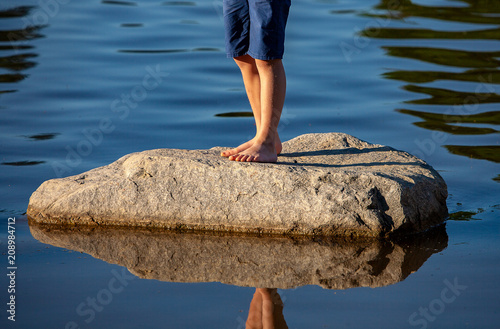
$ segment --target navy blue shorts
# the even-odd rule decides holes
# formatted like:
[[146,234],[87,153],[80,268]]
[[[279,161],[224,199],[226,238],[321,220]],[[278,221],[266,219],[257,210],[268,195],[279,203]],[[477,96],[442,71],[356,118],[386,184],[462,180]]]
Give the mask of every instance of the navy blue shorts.
[[226,47],[227,56],[231,58],[242,56],[248,54],[253,58],[262,60],[281,59],[284,52],[285,30],[291,0],[223,0],[223,5]]

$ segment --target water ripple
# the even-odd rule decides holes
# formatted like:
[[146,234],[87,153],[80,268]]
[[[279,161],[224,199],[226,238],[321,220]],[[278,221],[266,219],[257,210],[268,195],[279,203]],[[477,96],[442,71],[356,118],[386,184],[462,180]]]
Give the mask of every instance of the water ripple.
[[[474,42],[480,40],[500,40],[500,30],[498,16],[500,9],[499,2],[464,0],[460,2],[465,5],[460,7],[443,5],[427,6],[406,1],[396,4],[388,0],[383,0],[371,10],[359,13],[360,16],[373,18],[379,22],[397,22],[397,24],[387,24],[378,28],[367,28],[359,32],[360,36],[381,40],[381,47],[387,56],[407,59],[433,65],[434,70],[416,70],[412,68],[392,69],[383,73],[383,77],[404,82],[401,88],[411,93],[428,95],[427,98],[406,99],[403,103],[416,105],[420,108],[396,109],[398,113],[409,115],[424,120],[413,123],[418,127],[442,133],[444,141],[448,139],[447,135],[462,136],[492,136],[493,139],[469,140],[473,145],[441,145],[452,154],[495,162],[500,162],[500,150],[498,145],[484,145],[484,141],[498,144],[498,137],[499,130],[495,128],[500,124],[500,113],[485,104],[500,104],[500,94],[496,85],[500,84],[500,50],[497,44],[484,48],[464,49],[466,39]],[[474,24],[480,28],[445,31],[443,24],[435,24],[434,29],[429,29],[424,20],[413,20],[410,18],[431,19],[437,22],[450,22]],[[434,47],[434,40],[449,41],[448,46]],[[411,39],[419,39],[419,46],[404,45]],[[386,45],[389,40],[404,41],[396,45]],[[404,25],[417,25],[410,28]],[[460,82],[460,88],[466,90],[457,90]],[[455,72],[447,72],[452,68]]]
[[163,2],[162,5],[167,6],[196,6],[196,3],[191,1],[165,1],[167,2]]
[[137,6],[137,3],[133,2],[125,1],[107,0],[102,0],[101,3],[106,4],[114,5],[129,6]]

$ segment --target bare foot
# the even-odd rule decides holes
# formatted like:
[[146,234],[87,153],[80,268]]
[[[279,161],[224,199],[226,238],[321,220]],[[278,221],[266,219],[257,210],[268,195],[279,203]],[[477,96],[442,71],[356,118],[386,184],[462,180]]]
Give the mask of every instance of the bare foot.
[[282,149],[282,144],[279,136],[277,132],[276,134],[275,143],[275,147],[277,155],[279,155],[281,153]]
[[[221,152],[221,156],[228,157],[236,155],[252,147],[255,142],[255,138],[252,139],[242,144],[235,148]],[[277,156],[281,153],[282,149],[282,144],[278,134],[276,136],[276,140],[275,147]]]
[[255,138],[252,139],[242,144],[235,148],[221,152],[221,156],[228,157],[235,155],[251,147],[255,142]]
[[289,329],[283,315],[283,303],[276,289],[262,288],[256,288],[256,293],[260,293],[262,298],[261,305],[261,311],[262,313],[261,318],[262,324],[261,328]]
[[269,143],[261,143],[255,142],[252,146],[241,152],[235,155],[229,156],[229,160],[233,161],[246,162],[277,162],[277,156],[275,144],[271,142]]

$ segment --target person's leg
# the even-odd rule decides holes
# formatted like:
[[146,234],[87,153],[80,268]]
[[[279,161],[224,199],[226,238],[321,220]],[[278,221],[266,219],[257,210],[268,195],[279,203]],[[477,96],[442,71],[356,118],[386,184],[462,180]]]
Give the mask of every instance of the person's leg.
[[[261,79],[256,62],[252,57],[248,55],[233,58],[240,69],[245,87],[246,93],[248,97],[255,121],[256,127],[256,134],[254,138],[246,142],[235,148],[221,152],[221,155],[227,157],[235,155],[251,147],[254,143],[259,133],[261,122]],[[276,140],[275,145],[277,154],[281,153],[281,142],[277,133],[276,134]]]
[[260,85],[260,123],[257,129],[257,133],[251,144],[247,149],[240,151],[236,154],[228,157],[230,160],[252,162],[277,162],[278,148],[281,152],[281,144],[277,130],[285,98],[286,88],[286,76],[281,59],[267,60],[261,60],[255,59],[255,65],[258,73]]
[[[256,127],[256,137],[260,126],[260,79],[256,64],[254,59],[248,55],[238,57],[234,58],[234,60],[240,69],[242,76],[247,96],[254,116]],[[237,147],[226,151],[221,152],[221,155],[227,157],[238,154],[238,153],[247,149],[253,145],[255,137]]]
[[[241,69],[245,86],[255,119],[256,125],[256,136],[249,141],[233,149],[221,153],[221,155],[229,157],[230,160],[241,161],[276,162],[282,147],[277,130],[283,106],[286,87],[286,78],[281,60],[284,52],[285,29],[291,0],[273,0],[269,1],[249,0],[244,2],[248,5],[248,16],[244,18],[249,20],[251,24],[245,25],[248,32],[244,41],[248,41],[248,48],[244,56],[239,52],[232,56]],[[226,40],[235,40],[233,33],[226,33]],[[227,13],[234,12],[228,9]],[[229,56],[234,52],[228,52]]]

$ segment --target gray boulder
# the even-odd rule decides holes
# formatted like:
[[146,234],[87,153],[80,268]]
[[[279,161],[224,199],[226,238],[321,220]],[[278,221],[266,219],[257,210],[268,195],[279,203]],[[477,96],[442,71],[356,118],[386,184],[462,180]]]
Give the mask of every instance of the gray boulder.
[[367,143],[349,135],[338,133],[305,134],[284,143],[278,163],[243,163],[230,161],[219,155],[221,148],[202,150],[159,149],[129,154],[110,164],[78,175],[44,182],[31,196],[28,209],[29,218],[35,222],[62,224],[145,226],[179,229],[245,232],[298,235],[386,236],[391,234],[420,232],[442,223],[447,216],[447,187],[440,175],[425,162],[407,153],[385,146]]

